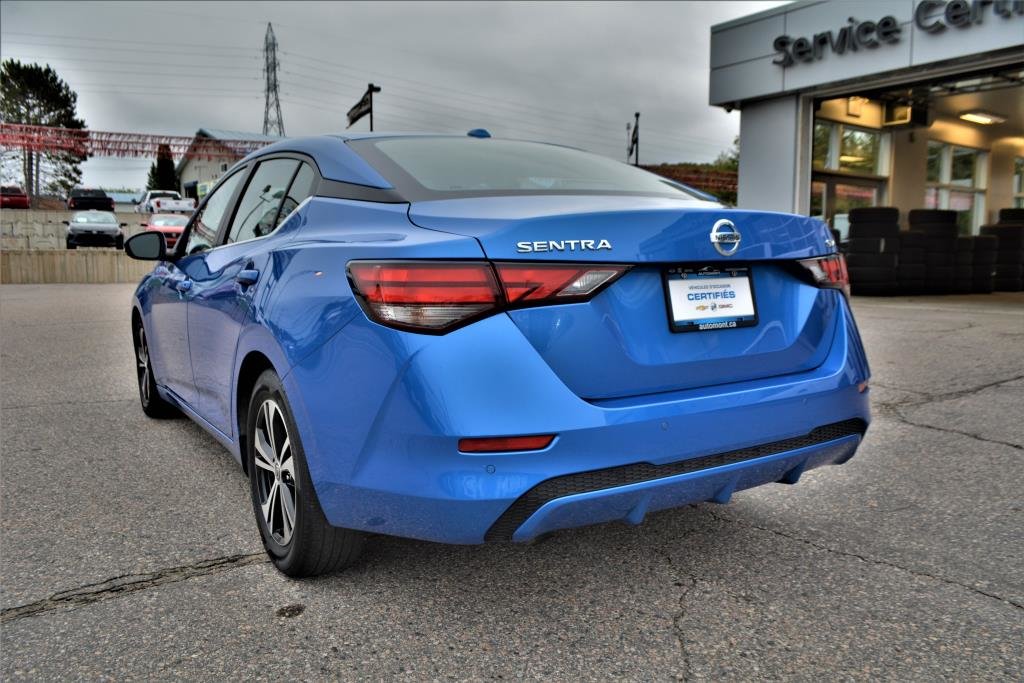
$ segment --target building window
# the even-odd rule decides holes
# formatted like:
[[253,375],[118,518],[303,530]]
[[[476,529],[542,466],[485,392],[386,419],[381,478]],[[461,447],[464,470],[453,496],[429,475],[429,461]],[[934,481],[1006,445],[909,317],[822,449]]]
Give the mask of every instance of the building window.
[[976,234],[985,217],[985,199],[987,160],[987,153],[983,151],[929,140],[928,147],[927,168],[924,207],[932,209],[946,209],[956,211],[960,233],[964,235]]
[[1014,203],[1014,208],[1024,208],[1024,157],[1017,157],[1015,161],[1013,181]]
[[864,175],[883,176],[888,175],[888,135],[875,131],[822,120],[817,120],[813,129],[812,164],[816,170]]
[[854,208],[876,206],[885,201],[886,177],[889,172],[889,134],[820,119],[816,121],[813,129],[812,154],[811,215],[822,219],[840,234],[840,239],[846,239],[849,227],[848,212]]

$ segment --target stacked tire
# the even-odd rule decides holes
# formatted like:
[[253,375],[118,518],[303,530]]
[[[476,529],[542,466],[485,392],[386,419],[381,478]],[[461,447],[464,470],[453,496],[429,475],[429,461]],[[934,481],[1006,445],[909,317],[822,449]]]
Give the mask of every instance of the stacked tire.
[[853,208],[849,213],[849,227],[848,240],[843,245],[853,295],[875,296],[896,294],[898,290],[897,268],[900,245],[898,220],[899,210],[891,207]]
[[972,260],[973,270],[971,291],[975,293],[990,293],[994,291],[994,280],[999,241],[995,235],[982,234],[973,238],[973,253]]
[[[914,209],[909,212],[908,217],[911,232],[919,233],[924,235],[923,243],[925,252],[925,293],[942,294],[954,292],[958,274],[956,252],[958,237],[957,213],[951,210],[931,209]],[[969,262],[962,273],[970,269]]]
[[973,260],[974,238],[969,236],[959,236],[955,239],[954,248],[954,276],[952,292],[965,294],[972,292],[973,284]]
[[998,223],[993,226],[983,226],[981,233],[998,237],[998,247],[994,269],[994,290],[999,291],[1024,291],[1024,209],[1001,209]]
[[923,232],[900,232],[897,275],[900,293],[907,295],[916,295],[925,293],[927,272],[926,259],[926,249],[929,239]]

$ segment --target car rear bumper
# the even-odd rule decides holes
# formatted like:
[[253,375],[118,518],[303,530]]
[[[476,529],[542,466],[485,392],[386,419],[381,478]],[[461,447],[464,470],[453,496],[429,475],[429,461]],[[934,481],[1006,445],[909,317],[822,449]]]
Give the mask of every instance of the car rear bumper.
[[[493,540],[524,541],[551,530],[620,519],[638,524],[647,512],[704,500],[726,501],[734,491],[776,481],[794,482],[805,469],[844,462],[853,456],[870,419],[866,381],[870,371],[846,301],[829,354],[817,369],[787,376],[593,403],[574,395],[547,366],[506,315],[498,315],[439,338],[396,333],[356,317],[341,333],[286,374],[284,381],[303,440],[314,484],[327,519],[336,526],[451,543],[476,543]],[[558,437],[542,452],[471,454],[458,452],[459,438],[555,433]]]

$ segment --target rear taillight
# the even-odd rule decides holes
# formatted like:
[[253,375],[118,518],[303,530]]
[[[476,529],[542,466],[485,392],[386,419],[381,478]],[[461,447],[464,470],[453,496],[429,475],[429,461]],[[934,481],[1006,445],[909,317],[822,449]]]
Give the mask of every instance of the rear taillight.
[[543,303],[565,303],[590,297],[603,287],[611,283],[627,270],[627,266],[611,265],[545,264],[508,262],[495,264],[507,301],[510,305]]
[[389,326],[429,331],[443,331],[488,313],[498,308],[502,300],[492,269],[487,263],[463,262],[351,262],[348,268],[354,290],[362,299],[366,308],[375,320]]
[[798,262],[808,270],[819,287],[841,289],[848,298],[850,295],[850,284],[845,259],[841,253],[824,257],[802,260]]
[[374,261],[354,261],[349,264],[349,275],[353,290],[372,319],[387,326],[423,332],[442,333],[500,310],[548,304],[570,303],[588,300],[629,270],[629,266],[600,264],[586,265],[509,262],[493,264],[486,262]]

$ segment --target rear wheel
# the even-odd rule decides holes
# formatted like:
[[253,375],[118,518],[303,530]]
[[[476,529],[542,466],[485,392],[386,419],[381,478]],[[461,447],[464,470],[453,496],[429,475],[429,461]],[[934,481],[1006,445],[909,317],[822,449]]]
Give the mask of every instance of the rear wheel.
[[265,549],[276,567],[284,574],[294,577],[312,576],[336,571],[351,565],[360,554],[364,540],[363,533],[331,526],[324,516],[310,478],[300,439],[279,379],[273,371],[268,370],[258,378],[250,400],[247,421],[246,453],[253,507]]
[[180,413],[177,408],[162,398],[157,391],[147,336],[141,321],[137,321],[134,330],[135,359],[141,407],[147,416],[159,419],[177,417]]

